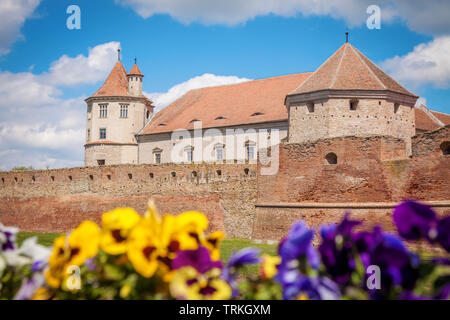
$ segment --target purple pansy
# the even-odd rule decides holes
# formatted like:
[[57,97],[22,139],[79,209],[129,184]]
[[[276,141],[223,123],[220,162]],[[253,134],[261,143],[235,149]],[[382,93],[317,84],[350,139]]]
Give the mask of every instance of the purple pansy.
[[440,219],[437,224],[437,234],[436,241],[448,252],[450,252],[450,216],[447,216],[447,217]]
[[3,226],[0,222],[0,252],[3,251],[15,250],[16,248],[16,237],[18,230],[17,228],[13,227],[7,227]]
[[207,248],[199,246],[197,250],[183,250],[178,252],[176,258],[172,262],[172,269],[178,269],[186,266],[190,266],[196,269],[200,273],[204,273],[214,268],[222,268],[222,264],[221,261],[215,261],[211,260],[210,254]]
[[408,240],[420,240],[421,238],[425,238],[431,241],[434,241],[436,236],[436,231],[437,217],[432,207],[410,200],[405,200],[393,210],[393,220],[401,237]]
[[260,262],[260,250],[255,248],[244,248],[232,254],[227,264],[223,269],[221,278],[229,284],[232,289],[232,296],[235,297],[239,294],[237,287],[237,283],[238,269],[244,265],[255,264]]

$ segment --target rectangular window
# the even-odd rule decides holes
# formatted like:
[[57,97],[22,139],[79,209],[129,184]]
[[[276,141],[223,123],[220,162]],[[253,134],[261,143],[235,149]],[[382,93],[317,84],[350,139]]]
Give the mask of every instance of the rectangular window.
[[106,139],[106,128],[100,128],[99,133],[99,139]]
[[160,164],[161,162],[161,153],[155,153],[155,162],[156,164]]
[[216,153],[217,159],[218,161],[222,161],[223,159],[223,148],[220,148],[220,147],[216,149]]
[[252,146],[248,146],[247,149],[247,159],[250,160],[254,159],[254,147]]
[[87,141],[91,140],[90,139],[90,129],[88,129],[87,132]]
[[187,153],[187,162],[192,162],[193,160],[193,151],[191,150],[186,151]]
[[101,160],[97,160],[98,165],[101,166],[105,165],[105,160],[103,159]]
[[127,118],[128,116],[128,105],[120,105],[120,118]]
[[109,105],[105,104],[100,104],[99,107],[99,118],[107,118],[107,106]]

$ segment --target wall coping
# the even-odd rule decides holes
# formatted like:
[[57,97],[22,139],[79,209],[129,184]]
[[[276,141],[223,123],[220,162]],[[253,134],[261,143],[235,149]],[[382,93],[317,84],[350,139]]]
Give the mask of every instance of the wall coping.
[[[320,202],[322,203],[308,202],[295,203],[291,202],[259,202],[255,204],[256,209],[257,207],[265,208],[328,208],[348,209],[357,208],[393,208],[399,204],[399,202],[361,202],[353,203],[349,202],[341,203],[328,203]],[[435,207],[450,207],[450,200],[446,200],[442,201],[419,201],[425,204]]]

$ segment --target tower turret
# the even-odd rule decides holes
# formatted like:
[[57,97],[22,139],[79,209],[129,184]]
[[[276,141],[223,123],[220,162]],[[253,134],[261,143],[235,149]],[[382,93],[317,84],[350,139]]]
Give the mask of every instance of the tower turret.
[[127,76],[128,80],[128,90],[130,95],[138,97],[143,95],[142,92],[142,83],[144,75],[141,72],[138,67],[136,63],[136,59],[135,58],[135,63],[130,71]]

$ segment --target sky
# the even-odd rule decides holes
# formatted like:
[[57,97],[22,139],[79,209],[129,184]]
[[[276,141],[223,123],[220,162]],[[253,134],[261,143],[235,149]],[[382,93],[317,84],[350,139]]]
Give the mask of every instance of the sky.
[[[334,0],[94,0],[0,0],[0,170],[8,170],[16,166],[32,166],[37,169],[82,166],[85,140],[86,105],[84,101],[101,86],[117,60],[117,49],[121,47],[121,59],[126,69],[130,71],[136,57],[140,70],[144,73],[143,91],[160,110],[191,89],[239,82],[282,75],[314,71],[345,42],[345,31],[349,32],[350,42],[368,57],[408,89],[420,97],[420,101],[433,110],[450,113],[450,1],[444,0]],[[380,7],[380,29],[368,29],[367,22],[374,11],[367,11],[370,4]],[[80,29],[68,29],[67,20],[71,21],[72,11],[66,12],[70,5],[77,5],[80,10]]]

